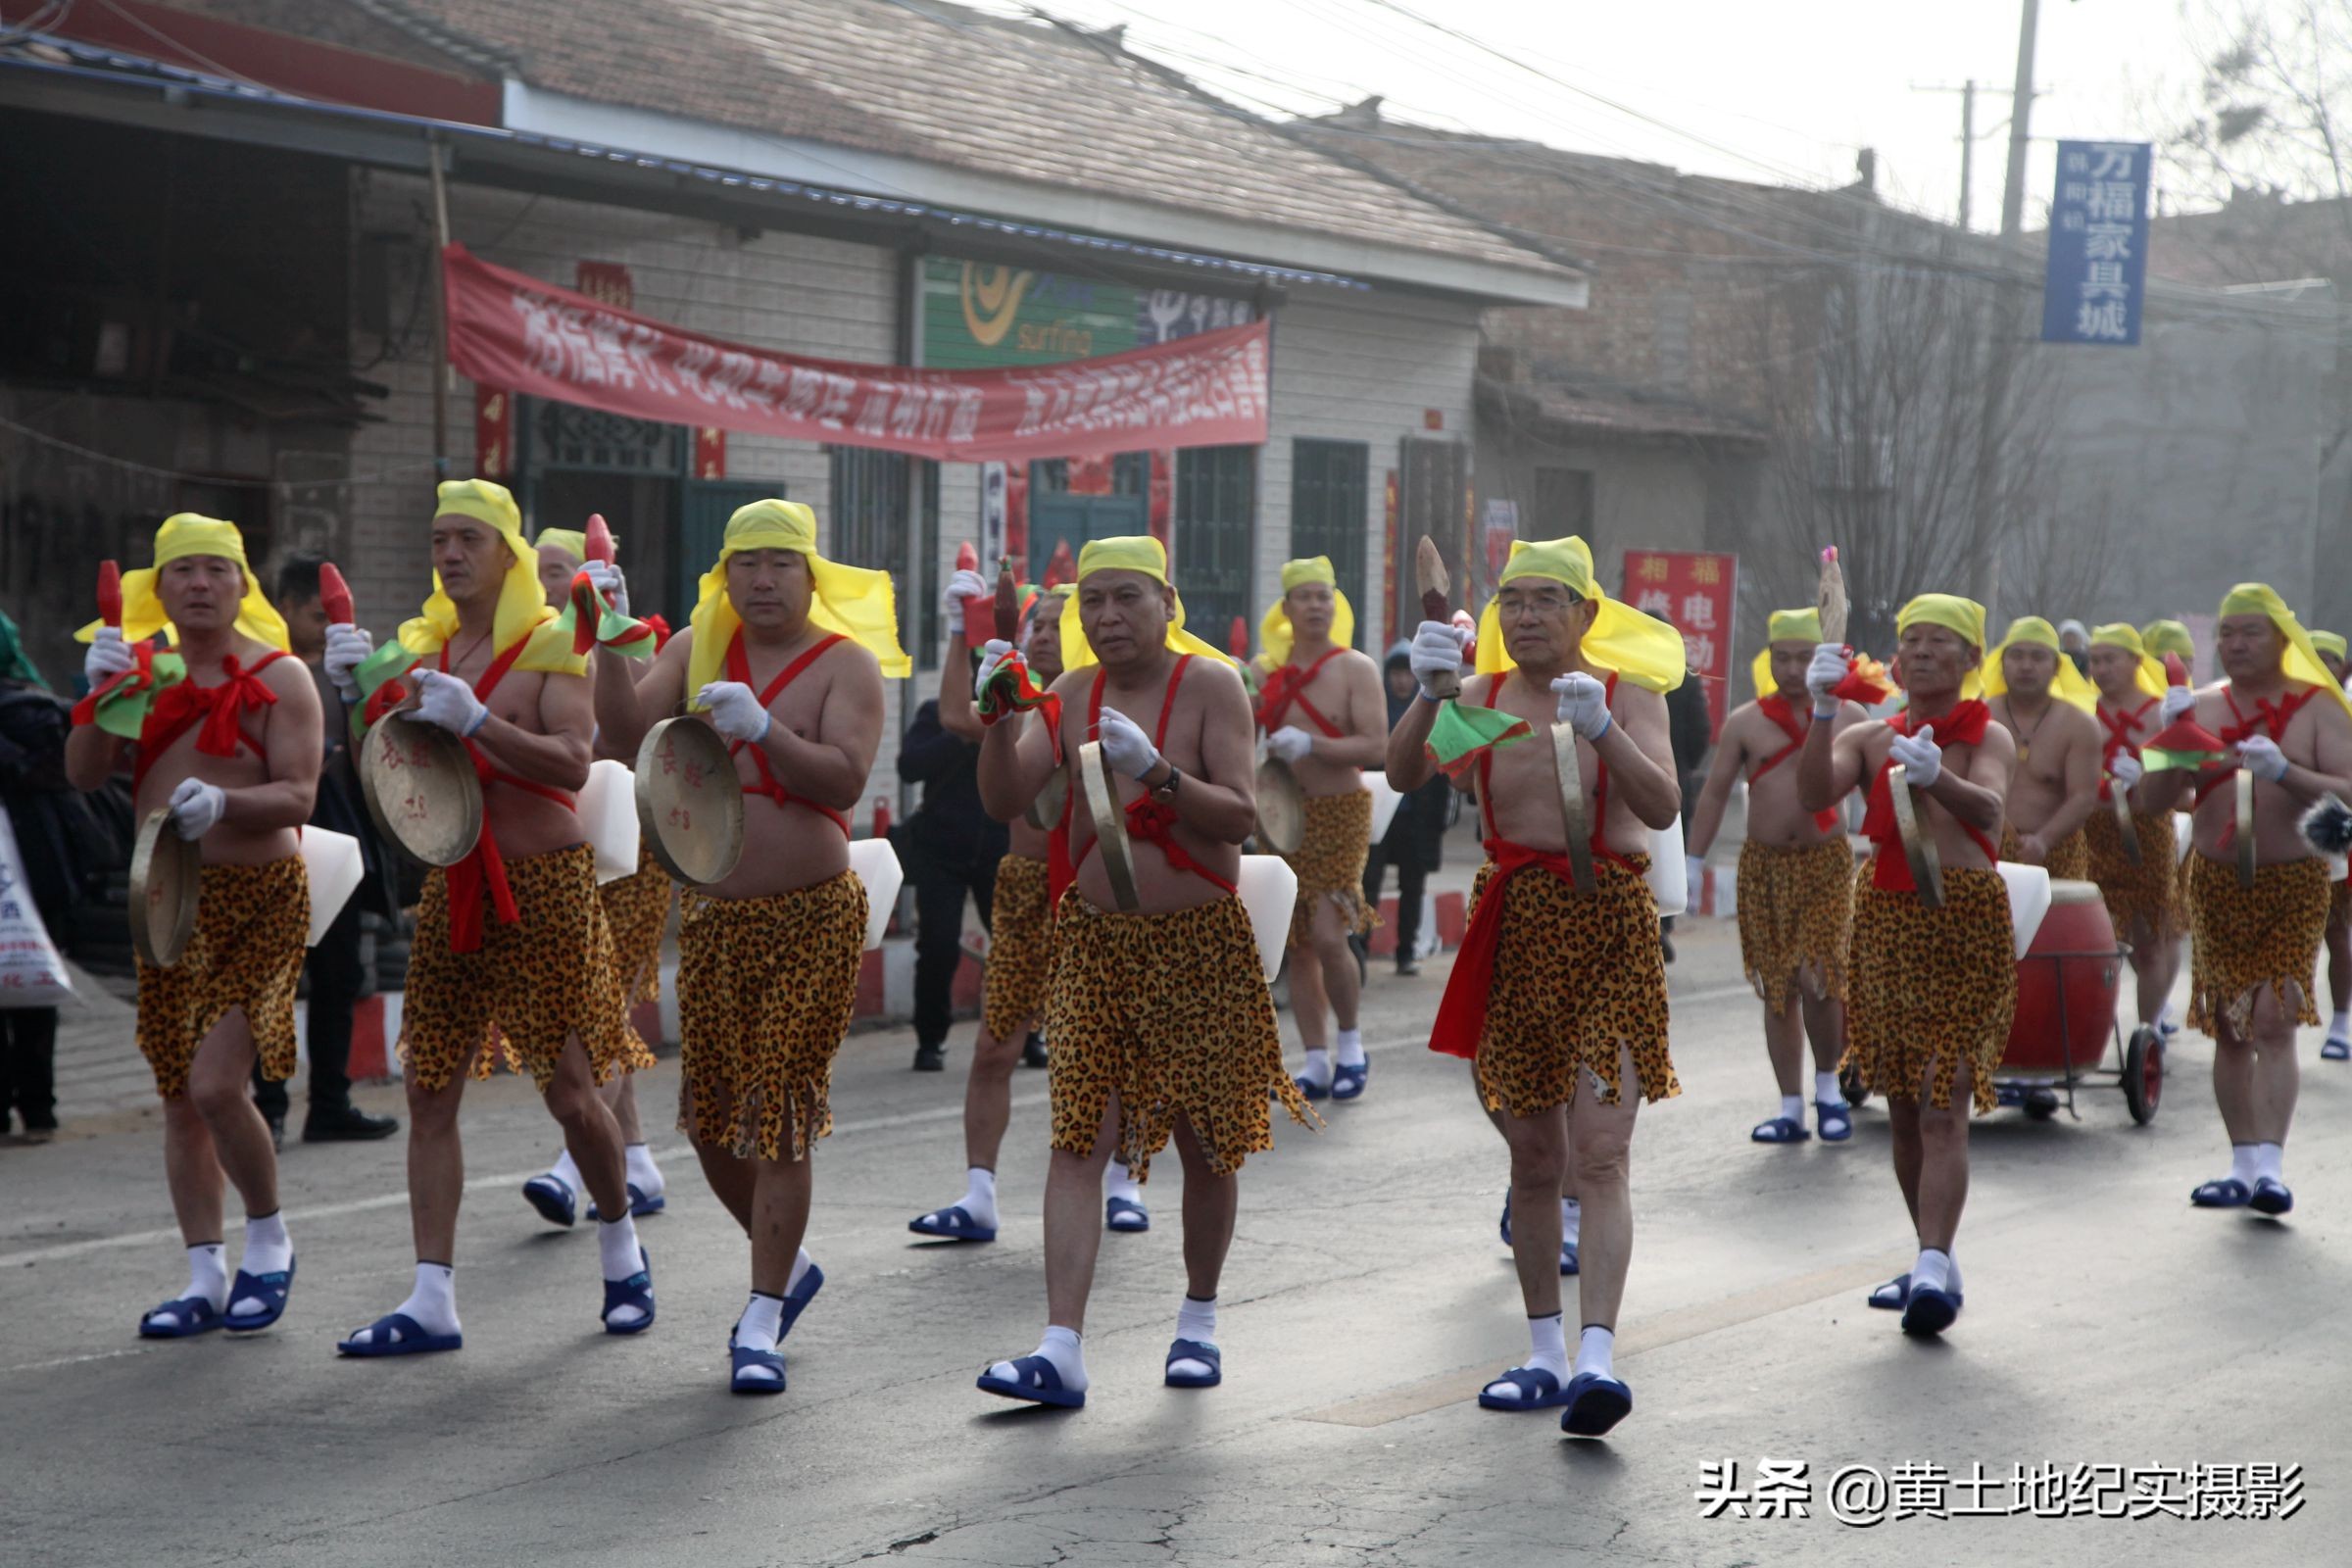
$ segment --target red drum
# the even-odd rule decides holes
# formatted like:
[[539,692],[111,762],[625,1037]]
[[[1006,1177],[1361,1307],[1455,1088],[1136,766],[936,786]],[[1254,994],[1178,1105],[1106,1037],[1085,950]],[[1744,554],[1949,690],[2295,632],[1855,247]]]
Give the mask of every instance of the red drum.
[[2114,1027],[2122,959],[2108,913],[2096,884],[2087,881],[2052,880],[2050,907],[2024,957],[2018,961],[2016,1009],[2001,1067],[2012,1071],[2063,1075],[2070,1065],[2079,1074],[2100,1066]]

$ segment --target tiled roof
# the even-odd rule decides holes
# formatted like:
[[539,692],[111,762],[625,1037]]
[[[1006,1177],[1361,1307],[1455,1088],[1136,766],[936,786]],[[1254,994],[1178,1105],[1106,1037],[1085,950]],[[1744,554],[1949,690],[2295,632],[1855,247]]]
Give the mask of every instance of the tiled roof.
[[1697,403],[1625,387],[1590,385],[1558,381],[1512,382],[1481,374],[1477,388],[1482,417],[1499,417],[1506,423],[1533,423],[1562,435],[1643,443],[1688,439],[1707,440],[1740,448],[1761,448],[1770,440],[1768,431],[1737,415]]
[[1219,217],[1566,276],[1556,258],[1547,258],[1382,175],[1314,150],[1284,128],[1211,97],[1169,70],[1124,50],[1113,35],[989,17],[936,0],[351,0],[376,16],[498,62],[532,88],[846,148],[895,155],[1066,190],[1099,192]]

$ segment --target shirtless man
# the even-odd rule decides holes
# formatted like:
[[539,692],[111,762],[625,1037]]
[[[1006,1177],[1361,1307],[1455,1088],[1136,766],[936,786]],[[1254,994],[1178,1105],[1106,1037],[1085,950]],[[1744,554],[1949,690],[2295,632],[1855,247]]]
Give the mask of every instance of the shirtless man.
[[[1689,854],[1703,858],[1716,838],[1733,786],[1744,775],[1748,784],[1746,833],[1738,867],[1738,915],[1745,973],[1765,1007],[1765,1044],[1781,1094],[1780,1111],[1751,1130],[1754,1143],[1792,1144],[1807,1140],[1801,1076],[1805,1043],[1810,1037],[1814,1066],[1814,1104],[1824,1142],[1845,1142],[1853,1129],[1837,1071],[1844,1050],[1844,992],[1852,910],[1853,858],[1838,810],[1807,812],[1798,806],[1795,757],[1807,732],[1805,673],[1821,637],[1817,610],[1775,611],[1768,620],[1768,648],[1758,663],[1758,698],[1728,715],[1693,818]],[[1844,700],[1831,720],[1834,734],[1864,719],[1861,706]]]
[[[296,1262],[280,1208],[272,1137],[247,1087],[258,1057],[263,1077],[283,1082],[297,1065],[293,1005],[309,926],[309,885],[295,831],[310,819],[321,759],[321,716],[308,668],[286,655],[287,627],[261,592],[234,524],[181,513],[166,519],[155,539],[154,567],[123,576],[121,624],[84,627],[91,696],[76,707],[64,757],[68,780],[85,792],[103,787],[132,752],[134,819],[168,809],[171,833],[201,844],[196,927],[177,963],[159,969],[139,959],[136,1036],[164,1104],[166,1176],[189,1266],[186,1291],[141,1317],[142,1338],[183,1338],[221,1328],[253,1332],[276,1322],[286,1303]],[[236,1187],[246,1212],[244,1252],[233,1284],[224,1269],[223,1176]],[[177,641],[169,653],[150,643],[169,624]]]
[[[1064,1407],[1083,1406],[1089,1385],[1080,1343],[1102,1232],[1094,1214],[1104,1165],[1115,1150],[1140,1180],[1172,1133],[1185,1177],[1182,1203],[1187,1289],[1163,1370],[1168,1387],[1205,1388],[1222,1382],[1215,1301],[1239,1205],[1238,1173],[1247,1155],[1272,1148],[1269,1091],[1302,1123],[1312,1114],[1283,1068],[1279,1035],[1250,918],[1236,893],[1241,844],[1254,830],[1252,716],[1239,673],[1212,648],[1183,631],[1183,611],[1155,538],[1090,540],[1079,557],[1072,612],[1064,612],[1062,650],[1070,667],[1052,688],[1060,701],[1061,752],[1074,771],[1084,744],[1096,740],[1124,810],[1137,907],[1121,912],[1083,797],[1070,821],[1077,879],[1058,906],[1047,1014],[1052,1053],[1053,1140],[1044,1210],[1049,1324],[1036,1352],[988,1365],[977,1387],[1004,1397]],[[991,814],[1008,821],[1036,798],[1056,762],[1045,725],[1029,721],[990,725],[978,763],[982,798]],[[1007,643],[987,644],[976,687],[1019,656]]]
[[2087,876],[2087,852],[2079,830],[2098,806],[2101,756],[2100,727],[2091,715],[2096,692],[2060,647],[2058,633],[2040,616],[2015,619],[1984,671],[1984,686],[1990,713],[2014,738],[2017,764],[2005,807],[2000,858],[2045,866],[2052,878],[2082,880]]
[[[1042,1020],[1052,960],[1054,905],[1068,876],[1066,821],[1049,829],[1034,826],[1025,811],[1009,819],[1009,848],[999,863],[994,885],[981,1021],[967,1077],[963,1115],[967,1188],[958,1202],[914,1218],[907,1228],[920,1235],[960,1242],[993,1242],[999,1227],[996,1167],[1010,1114],[1010,1080],[1027,1039]],[[984,742],[988,727],[1019,717],[1017,711],[981,716],[975,702],[963,618],[964,602],[989,590],[977,571],[956,571],[942,598],[952,632],[942,669],[939,709],[942,727],[968,740]],[[1038,594],[1023,614],[1021,652],[1037,685],[1048,688],[1062,674],[1059,624],[1064,596]]]
[[[1835,689],[1846,673],[1846,654],[1833,643],[1818,648],[1806,678],[1815,719],[1799,757],[1799,806],[1826,809],[1859,787],[1867,792],[1863,831],[1875,846],[1866,885],[1857,888],[1849,959],[1848,1053],[1864,1084],[1887,1098],[1895,1174],[1916,1233],[1920,1252],[1912,1270],[1870,1293],[1869,1305],[1901,1312],[1904,1332],[1928,1337],[1951,1325],[1964,1300],[1952,1250],[1967,1192],[1969,1098],[1983,1113],[1998,1103],[1990,1073],[2005,1048],[2015,1004],[2016,974],[2008,893],[1993,863],[2016,755],[2009,729],[1992,722],[1984,701],[1960,699],[1963,681],[1983,662],[1984,611],[1971,600],[1932,593],[1912,599],[1897,613],[1897,661],[1909,707],[1900,714],[1833,731]],[[1900,839],[1887,769],[1905,767],[1922,833],[1933,840],[1941,867],[1941,902],[1934,905],[1916,886]]]
[[764,499],[733,514],[688,630],[674,637],[640,681],[609,647],[597,653],[599,719],[633,755],[646,731],[690,700],[729,744],[745,800],[744,854],[723,881],[683,892],[680,916],[681,1128],[691,1138],[710,1185],[750,1239],[750,1298],[731,1334],[730,1390],[751,1396],[783,1392],[788,1372],[778,1346],[824,1280],[803,1245],[811,1202],[813,1144],[831,1132],[831,1064],[852,1019],[869,908],[865,885],[849,864],[850,819],[873,766],[885,712],[883,676],[906,676],[888,573],[841,565],[817,555],[815,514],[804,504]]
[[652,1276],[629,1211],[620,1130],[597,1089],[624,1066],[651,1066],[652,1056],[624,1032],[611,941],[595,886],[594,855],[571,800],[588,776],[593,726],[589,682],[544,596],[511,493],[479,479],[441,483],[430,532],[435,592],[380,654],[358,626],[330,626],[325,665],[347,702],[375,702],[367,686],[398,670],[415,686],[416,706],[378,716],[377,723],[432,724],[462,738],[483,783],[483,833],[463,860],[427,872],[407,982],[402,1037],[411,1118],[408,1174],[416,1255],[415,1289],[400,1306],[337,1345],[345,1356],[374,1357],[455,1350],[464,1345],[454,1290],[455,1237],[464,1182],[459,1114],[466,1077],[488,1077],[494,1039],[513,1069],[530,1071],[598,1208],[604,1325],[609,1334],[637,1335],[655,1321]]
[[[1353,616],[1327,557],[1285,562],[1281,574],[1284,593],[1263,618],[1261,638],[1271,667],[1256,711],[1269,756],[1291,767],[1306,799],[1305,827],[1299,851],[1286,858],[1299,879],[1288,946],[1291,1009],[1304,1048],[1304,1066],[1295,1079],[1307,1100],[1350,1101],[1364,1094],[1369,1068],[1359,1030],[1359,978],[1350,938],[1370,933],[1378,918],[1362,897],[1363,867],[1370,846],[1371,799],[1362,782],[1362,768],[1381,765],[1387,748],[1380,671],[1369,657],[1351,648]],[[1337,1026],[1337,1053],[1333,1056],[1327,1012]]]
[[[640,845],[638,871],[599,885],[599,901],[612,937],[614,967],[622,988],[623,1026],[642,1047],[626,1010],[659,999],[661,948],[672,898],[672,884],[646,845]],[[636,1069],[625,1067],[598,1091],[612,1111],[624,1143],[627,1190],[633,1217],[643,1217],[666,1208],[665,1182],[652,1156],[639,1117]],[[534,542],[538,576],[549,604],[563,605],[584,564],[612,610],[624,616],[629,613],[628,586],[617,565],[586,562],[585,534],[580,530],[542,528]],[[567,1229],[573,1224],[582,1178],[567,1147],[549,1169],[523,1183],[522,1196],[545,1220]],[[634,752],[623,754],[600,728],[594,740],[594,758],[633,763]]]
[[[2293,1043],[2297,1022],[2318,1024],[2312,982],[2329,909],[2328,870],[2297,829],[2302,811],[2325,793],[2352,799],[2352,703],[2328,677],[2296,618],[2268,585],[2248,583],[2231,588],[2221,603],[2214,641],[2224,680],[2196,692],[2169,687],[2161,708],[2168,722],[2185,710],[2233,749],[2223,764],[2204,766],[2194,780],[2193,849],[2183,868],[2194,982],[2187,1022],[2216,1040],[2213,1082],[2232,1150],[2231,1173],[2194,1188],[2191,1202],[2209,1208],[2250,1207],[2266,1217],[2285,1214],[2294,1200],[2283,1179],[2283,1149],[2300,1084]],[[2240,880],[2235,802],[2237,770],[2253,774],[2254,870],[2250,887]],[[2191,782],[2186,768],[2166,768],[2151,774],[2141,786],[2156,808],[2169,810]]]
[[[2163,666],[2147,653],[2139,633],[2127,622],[2101,625],[2090,633],[2087,673],[2099,693],[2095,716],[2102,733],[2100,803],[2084,823],[2088,875],[2100,888],[2114,930],[2129,946],[2136,982],[2137,1014],[2141,1021],[2170,1033],[2170,996],[2179,966],[2181,924],[2173,811],[2152,807],[2142,780],[2142,747],[2165,725],[2159,709],[2168,684]],[[2111,802],[2115,791],[2124,791],[2140,855],[2132,859]]]
[[[2328,957],[2328,980],[2332,1011],[2321,1054],[2323,1060],[2352,1060],[2352,881],[2331,874],[2329,917],[2325,941]],[[2345,637],[2339,633],[2315,630],[2309,633],[2315,653],[2340,690],[2347,672]]]
[[[1504,1411],[1563,1406],[1562,1430],[1586,1438],[1603,1435],[1632,1409],[1631,1390],[1613,1374],[1613,1342],[1631,1251],[1630,1145],[1639,1103],[1680,1094],[1668,1051],[1666,984],[1654,898],[1644,877],[1650,832],[1673,824],[1681,804],[1663,694],[1684,675],[1683,642],[1674,628],[1605,598],[1581,538],[1515,543],[1477,635],[1479,674],[1463,682],[1459,705],[1507,712],[1535,733],[1477,753],[1476,776],[1490,858],[1475,884],[1473,917],[1439,1012],[1431,1049],[1474,1058],[1482,1099],[1500,1118],[1510,1152],[1513,1253],[1531,1335],[1531,1354],[1481,1391],[1480,1405]],[[1415,703],[1392,732],[1386,764],[1391,787],[1410,792],[1430,777],[1432,734],[1455,717],[1433,699]],[[1555,722],[1573,729],[1588,819],[1592,892],[1576,891],[1551,739]],[[1582,1212],[1579,1344],[1571,1369],[1561,1314],[1560,1193],[1571,1147]],[[1454,669],[1461,646],[1451,625],[1428,620],[1414,635],[1413,667],[1424,679]]]

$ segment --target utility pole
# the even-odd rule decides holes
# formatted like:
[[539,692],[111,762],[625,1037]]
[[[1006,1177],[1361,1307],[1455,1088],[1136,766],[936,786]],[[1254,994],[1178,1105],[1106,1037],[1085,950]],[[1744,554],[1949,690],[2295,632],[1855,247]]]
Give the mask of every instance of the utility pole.
[[2023,0],[2020,38],[2010,124],[2010,134],[2002,209],[2001,237],[2013,243],[2021,234],[2026,182],[2027,156],[2030,143],[2030,115],[2034,96],[2034,66],[2039,0]]
[[1958,93],[1962,98],[1961,136],[1961,164],[1958,211],[1958,227],[1965,232],[1972,226],[1973,155],[1976,138],[1974,107],[1978,85],[1972,78],[1960,86],[1938,85],[1914,85],[1914,91]]

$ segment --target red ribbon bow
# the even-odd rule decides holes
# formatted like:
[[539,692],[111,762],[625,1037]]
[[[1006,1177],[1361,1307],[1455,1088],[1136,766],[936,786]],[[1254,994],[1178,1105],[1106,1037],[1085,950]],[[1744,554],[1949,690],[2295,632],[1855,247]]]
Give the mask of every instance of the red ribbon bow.
[[151,721],[166,733],[176,733],[201,718],[195,749],[204,755],[224,758],[235,756],[240,738],[239,724],[246,710],[273,706],[278,699],[260,678],[245,671],[234,655],[223,658],[224,680],[207,688],[188,678],[164,689],[155,700]]

